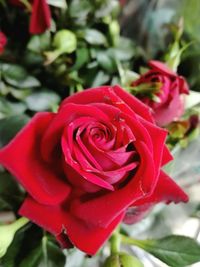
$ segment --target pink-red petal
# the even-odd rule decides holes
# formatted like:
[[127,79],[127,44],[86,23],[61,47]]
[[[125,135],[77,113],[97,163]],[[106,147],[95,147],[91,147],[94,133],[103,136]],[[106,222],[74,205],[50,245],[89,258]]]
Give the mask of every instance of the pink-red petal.
[[34,34],[38,34],[42,33],[48,29],[49,27],[50,29],[51,20],[51,16],[50,9],[48,5],[46,0],[34,0],[33,3],[29,29],[30,33]]
[[134,203],[133,206],[148,204],[155,204],[160,202],[164,202],[167,204],[171,203],[172,202],[177,203],[182,202],[186,202],[188,201],[188,197],[186,193],[171,179],[165,172],[161,171],[159,177],[158,182],[152,195],[146,198],[140,200]]
[[17,179],[23,186],[29,194],[39,202],[45,204],[55,204],[60,202],[65,199],[68,195],[70,191],[70,187],[61,179],[60,175],[54,172],[54,167],[56,168],[56,166],[48,166],[41,158],[40,151],[40,142],[45,130],[52,121],[54,117],[54,113],[41,112],[34,116],[30,122],[23,128],[9,144],[0,150],[0,163],[10,171]]
[[96,253],[110,236],[113,231],[122,220],[124,216],[124,212],[120,214],[105,228],[87,224],[86,222],[73,216],[66,210],[63,207],[42,205],[34,201],[32,198],[28,197],[25,201],[20,210],[20,214],[28,218],[48,231],[57,236],[58,240],[64,245],[65,241],[61,235],[64,232],[68,237],[66,240],[66,246],[69,246],[69,241],[78,248],[88,254],[92,255]]

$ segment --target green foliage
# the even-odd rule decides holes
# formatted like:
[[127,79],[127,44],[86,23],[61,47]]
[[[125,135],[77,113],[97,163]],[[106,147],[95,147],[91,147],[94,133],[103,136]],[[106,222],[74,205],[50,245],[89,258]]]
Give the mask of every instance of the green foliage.
[[52,267],[56,266],[60,267],[64,267],[65,263],[65,257],[62,251],[57,244],[54,239],[50,236],[42,233],[42,232],[37,226],[29,224],[22,229],[18,231],[16,235],[5,256],[1,259],[0,263],[4,267],[17,267],[15,266],[24,267],[37,267],[41,265],[45,267]]
[[122,238],[122,242],[134,245],[139,247],[156,257],[168,265],[172,267],[184,267],[192,264],[196,262],[200,261],[200,246],[194,239],[184,236],[171,235],[160,239],[138,240],[123,236]]
[[48,109],[54,110],[54,106],[55,108],[60,100],[60,97],[55,93],[51,91],[40,90],[39,92],[35,92],[30,95],[25,99],[25,103],[26,103],[29,110],[35,111],[39,111],[50,110]]
[[14,64],[2,64],[0,69],[2,78],[4,80],[10,85],[19,88],[25,88],[36,87],[40,86],[40,83],[34,76],[28,75],[27,71],[22,67],[18,65]]
[[0,147],[1,147],[7,144],[18,132],[28,121],[28,117],[27,116],[22,114],[22,115],[13,116],[7,117],[3,119],[0,120]]

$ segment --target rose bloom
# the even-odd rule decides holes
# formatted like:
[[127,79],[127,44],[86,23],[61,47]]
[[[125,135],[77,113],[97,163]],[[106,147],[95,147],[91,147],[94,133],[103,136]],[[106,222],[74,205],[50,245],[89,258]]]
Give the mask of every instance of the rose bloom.
[[[31,0],[32,6],[31,17],[30,19],[29,32],[33,34],[40,34],[44,32],[49,28],[50,28],[51,20],[51,16],[50,9],[48,5],[46,0]],[[24,7],[24,6],[20,0],[9,0],[10,3],[17,6]]]
[[5,47],[7,43],[7,38],[4,33],[0,31],[0,53],[1,55],[4,51]]
[[157,61],[152,60],[148,63],[151,69],[144,74],[140,76],[140,78],[133,82],[131,86],[135,86],[147,84],[147,87],[160,86],[159,92],[156,93],[157,101],[152,100],[146,96],[138,96],[138,98],[152,109],[152,113],[154,117],[156,122],[159,126],[163,126],[168,124],[174,120],[178,119],[182,115],[184,111],[184,95],[189,93],[188,85],[185,79],[169,69],[164,63]]
[[129,223],[137,221],[141,218],[141,214],[155,204],[162,201],[168,203],[173,202],[177,203],[181,201],[186,202],[189,198],[176,183],[165,173],[161,170],[162,166],[171,160],[172,156],[165,145],[166,131],[158,127],[154,123],[148,107],[118,86],[104,86],[98,88],[88,89],[67,98],[63,101],[57,113],[41,112],[35,115],[31,120],[15,137],[10,143],[0,150],[0,163],[12,173],[28,192],[27,196],[20,209],[19,213],[53,234],[54,234],[63,247],[68,247],[72,244],[88,254],[95,254],[112,233],[115,228],[124,220]]

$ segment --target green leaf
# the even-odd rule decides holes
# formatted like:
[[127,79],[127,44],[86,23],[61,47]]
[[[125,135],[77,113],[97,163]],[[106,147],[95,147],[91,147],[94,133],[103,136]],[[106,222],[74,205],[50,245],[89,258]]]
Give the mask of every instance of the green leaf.
[[3,64],[2,67],[2,75],[6,82],[11,85],[20,88],[36,87],[40,86],[40,82],[34,77],[29,75],[28,74],[24,68],[18,65],[10,64]]
[[49,5],[60,8],[66,9],[67,8],[67,4],[65,0],[49,0],[47,1]]
[[107,41],[105,35],[99,31],[95,29],[87,29],[81,32],[82,36],[89,44],[94,45],[106,45],[107,43]]
[[200,245],[193,239],[189,237],[183,236],[172,235],[160,239],[138,240],[133,239],[128,237],[122,237],[122,242],[129,244],[135,245],[143,249],[157,258],[164,262],[168,265],[172,267],[184,267],[200,261]]
[[25,115],[20,115],[16,116],[11,116],[0,120],[0,147],[1,147],[7,144],[18,132],[28,121],[30,119]]
[[25,109],[26,111],[26,106],[25,104],[21,102],[15,103],[13,103],[4,99],[5,98],[0,98],[0,119],[7,116],[10,116],[24,113]]
[[27,46],[28,49],[33,52],[37,53],[41,53],[49,48],[51,43],[51,36],[49,31],[46,31],[46,32],[40,35],[33,35],[30,40]]
[[37,247],[30,252],[28,256],[24,258],[20,264],[20,266],[18,267],[38,267],[42,257],[42,251],[41,246],[39,246]]
[[107,83],[108,82],[110,78],[109,75],[108,75],[104,72],[103,71],[99,71],[95,77],[92,84],[92,87],[96,87]]
[[199,20],[200,6],[200,2],[197,0],[190,0],[190,4],[188,6],[188,1],[186,0],[184,0],[180,2],[178,8],[177,7],[177,11],[179,18],[181,15],[184,19],[184,31],[190,35],[192,40],[196,40],[200,41],[200,37]]
[[116,65],[112,57],[110,57],[110,54],[105,51],[101,51],[97,52],[97,60],[99,64],[103,69],[109,73],[114,73],[112,72],[116,71]]
[[44,56],[43,54],[39,54],[35,52],[29,51],[31,50],[26,50],[24,56],[24,64],[27,66],[35,67],[36,66],[41,67],[42,63],[43,65],[44,60]]
[[52,267],[56,266],[57,267],[63,267],[65,262],[65,257],[61,250],[59,246],[54,243],[49,237],[44,236],[40,242],[40,244],[32,250],[29,253],[21,262],[19,266],[20,267],[38,267],[41,263],[41,266],[45,266]]
[[71,17],[80,19],[84,19],[92,10],[92,6],[90,2],[91,1],[85,0],[72,0],[69,6],[69,13]]
[[119,1],[115,0],[105,0],[107,1],[102,1],[101,5],[95,12],[95,17],[97,18],[101,18],[107,16],[111,14],[115,17],[117,17],[120,12],[120,6]]
[[[29,88],[30,89],[20,89],[20,90],[13,88],[10,87],[9,90],[10,90],[10,94],[15,98],[18,100],[22,101],[23,100],[29,95],[31,95],[29,94],[33,91]],[[11,103],[14,104],[24,104],[21,102],[17,102],[19,103]]]
[[16,212],[19,208],[24,198],[24,193],[21,189],[18,184],[10,174],[6,172],[0,172],[0,211],[8,210]]
[[85,64],[89,61],[89,52],[87,48],[83,47],[76,50],[76,59],[75,63],[70,69],[70,71],[78,70]]
[[49,260],[53,263],[52,266],[61,267],[63,267],[65,262],[65,257],[60,247],[48,238],[47,243],[47,255]]
[[115,58],[121,61],[131,60],[135,54],[135,47],[132,41],[126,38],[120,36],[118,44],[115,48],[111,48],[109,49],[110,53],[112,53]]
[[16,198],[22,194],[22,192],[18,184],[12,176],[7,172],[0,172],[0,198],[9,198],[11,200],[15,198],[16,196]]
[[60,99],[60,97],[55,93],[51,91],[46,91],[48,90],[44,91],[36,92],[28,96],[25,100],[26,103],[28,108],[33,111],[40,111],[49,110],[59,103]]

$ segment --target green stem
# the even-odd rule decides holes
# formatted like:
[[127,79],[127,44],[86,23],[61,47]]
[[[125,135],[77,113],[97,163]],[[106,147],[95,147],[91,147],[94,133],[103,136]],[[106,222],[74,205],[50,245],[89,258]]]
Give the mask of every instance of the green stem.
[[134,245],[141,248],[143,248],[150,242],[147,240],[141,240],[133,239],[131,236],[131,238],[127,236],[121,234],[120,236],[121,238],[121,242],[125,244]]
[[111,254],[115,254],[119,252],[120,251],[121,237],[121,236],[119,232],[120,229],[118,228],[113,234],[110,240],[110,244]]
[[33,11],[32,10],[32,7],[30,3],[28,2],[30,1],[24,0],[20,0],[21,3],[26,7],[29,12]]
[[118,71],[120,78],[122,87],[123,86],[125,86],[125,72],[120,61],[116,59],[115,59]]
[[44,259],[44,263],[45,267],[48,267],[48,260],[47,245],[47,237],[45,233],[44,234],[44,235],[42,239],[42,247]]

